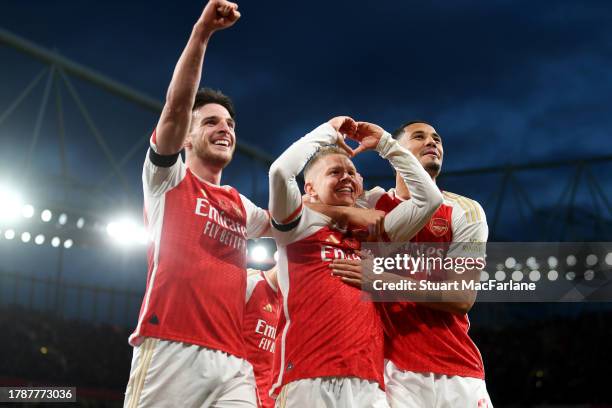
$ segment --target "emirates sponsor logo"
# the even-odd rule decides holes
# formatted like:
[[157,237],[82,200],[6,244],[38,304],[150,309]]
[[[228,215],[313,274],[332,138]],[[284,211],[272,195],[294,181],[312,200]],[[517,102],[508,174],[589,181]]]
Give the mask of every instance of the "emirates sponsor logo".
[[328,245],[321,245],[321,257],[322,261],[326,262],[330,262],[334,259],[361,259],[358,255],[352,251],[346,251],[341,248],[336,247]]
[[[276,327],[269,324],[263,319],[259,319],[255,328],[255,333],[261,335],[261,338],[257,348],[273,353],[275,348]],[[270,306],[270,310],[272,305],[265,305]]]
[[443,218],[432,218],[430,221],[428,226],[430,231],[436,236],[438,237],[442,237],[443,236],[448,232],[449,228],[449,221]]

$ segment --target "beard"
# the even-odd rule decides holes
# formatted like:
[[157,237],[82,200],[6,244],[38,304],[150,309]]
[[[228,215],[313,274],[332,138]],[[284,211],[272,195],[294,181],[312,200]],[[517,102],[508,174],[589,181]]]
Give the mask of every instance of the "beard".
[[438,176],[441,170],[441,163],[437,162],[430,162],[425,165],[424,164],[424,168],[431,177],[434,178]]

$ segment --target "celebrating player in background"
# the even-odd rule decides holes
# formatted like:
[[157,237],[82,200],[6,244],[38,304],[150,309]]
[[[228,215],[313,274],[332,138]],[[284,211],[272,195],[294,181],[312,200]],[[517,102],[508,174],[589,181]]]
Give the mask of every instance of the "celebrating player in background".
[[[255,407],[257,402],[252,366],[247,362],[242,330],[244,311],[244,298],[235,294],[246,292],[246,240],[259,234],[268,227],[269,216],[230,186],[219,186],[223,168],[230,163],[236,145],[234,109],[229,98],[219,92],[208,90],[198,91],[205,50],[214,32],[231,26],[241,17],[236,4],[221,0],[211,0],[204,9],[175,68],[161,116],[151,139],[143,170],[144,208],[147,226],[152,239],[148,255],[149,265],[146,290],[136,329],[130,337],[134,352],[124,407],[197,407],[208,406]],[[186,162],[179,156],[183,147],[186,151]]]
[[[460,301],[415,303],[411,302],[387,303],[385,307],[392,326],[385,343],[385,357],[387,361],[385,370],[386,390],[391,407],[405,408],[430,407],[492,407],[484,380],[484,368],[481,355],[468,334],[469,322],[467,315],[475,300],[475,294],[469,294]],[[489,234],[484,211],[476,201],[448,192],[443,192],[444,202],[421,231],[411,241],[429,243],[451,243],[448,257],[452,256],[453,249],[460,247],[459,243],[485,243]],[[432,126],[424,122],[407,122],[394,132],[394,137],[404,147],[413,153],[434,182],[441,171],[444,151],[441,137]],[[382,211],[390,211],[398,205],[413,198],[412,184],[409,189],[399,173],[396,178],[396,188],[386,192],[378,187],[366,193],[365,197],[370,206]],[[333,263],[338,275],[346,279],[354,278],[355,262],[338,260]]]
[[[413,187],[413,199],[398,206],[385,217],[384,226],[388,235],[397,240],[408,240],[420,229],[442,201],[441,194],[417,160],[380,127],[367,123],[356,123],[349,117],[337,117],[322,125],[290,146],[273,164],[270,170],[270,209],[279,256],[279,282],[283,303],[278,329],[274,368],[275,376],[272,392],[280,392],[276,405],[291,407],[382,407],[387,405],[383,387],[383,331],[378,309],[373,302],[364,302],[359,289],[346,285],[338,278],[331,276],[329,265],[334,258],[356,258],[361,242],[348,232],[330,228],[330,218],[302,205],[302,195],[295,178],[304,168],[305,192],[316,202],[328,205],[354,206],[360,183],[354,166],[346,152],[353,153],[344,141],[343,132],[360,142],[357,152],[375,148]],[[328,146],[335,144],[342,148]]]
[[269,395],[272,379],[272,369],[277,325],[280,311],[277,277],[278,266],[267,271],[249,270],[247,281],[246,306],[243,331],[246,345],[247,360],[252,364],[255,376],[259,401],[262,408],[274,408],[275,401]]

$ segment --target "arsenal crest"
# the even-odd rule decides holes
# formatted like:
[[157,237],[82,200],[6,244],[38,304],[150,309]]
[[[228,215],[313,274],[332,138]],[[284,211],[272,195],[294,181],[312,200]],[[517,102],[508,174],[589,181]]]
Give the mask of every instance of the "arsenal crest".
[[429,223],[428,227],[429,229],[435,236],[440,237],[444,236],[448,231],[449,229],[449,223],[447,219],[443,218],[432,218]]

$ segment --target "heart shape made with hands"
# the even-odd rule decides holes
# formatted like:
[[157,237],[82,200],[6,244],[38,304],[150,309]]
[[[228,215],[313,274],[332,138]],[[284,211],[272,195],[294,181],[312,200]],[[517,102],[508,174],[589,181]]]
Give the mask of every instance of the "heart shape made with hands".
[[346,151],[352,157],[365,151],[375,149],[382,136],[384,131],[380,126],[367,122],[357,122],[353,119],[347,116],[341,116],[332,119],[329,122],[336,130],[346,138],[353,140],[358,142],[358,146],[353,149],[347,144],[345,139],[338,139],[338,146]]

